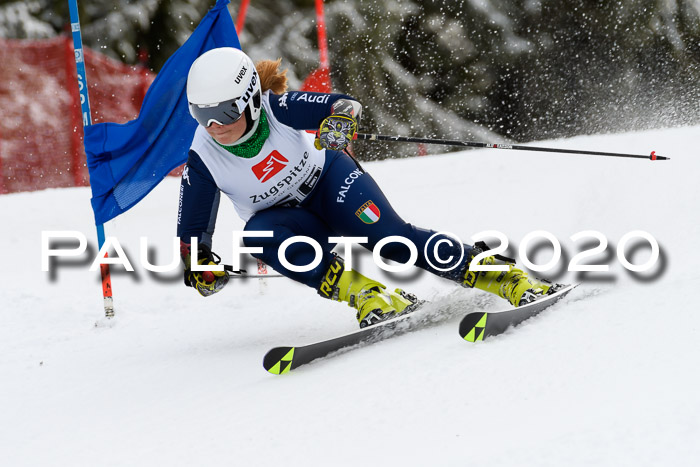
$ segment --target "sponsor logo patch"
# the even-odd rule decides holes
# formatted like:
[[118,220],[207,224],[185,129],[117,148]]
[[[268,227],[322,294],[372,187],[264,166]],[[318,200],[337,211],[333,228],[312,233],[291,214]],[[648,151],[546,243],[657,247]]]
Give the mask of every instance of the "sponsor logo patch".
[[[254,194],[248,197],[256,204],[265,201],[269,198],[275,199],[282,195],[287,195],[282,199],[277,199],[275,205],[292,205],[302,199],[310,192],[320,176],[321,168],[314,165],[307,164],[309,156],[309,152],[304,152],[303,157],[297,165],[293,165],[286,171],[285,176],[280,178],[276,183],[271,186],[266,185],[266,191],[261,194]],[[297,180],[303,177],[307,177],[297,189],[297,193],[303,197],[299,198],[293,193],[288,193],[288,187],[298,185]],[[276,153],[278,151],[273,151],[272,155]],[[280,155],[278,157],[284,157]]]
[[245,92],[238,100],[236,104],[240,113],[243,113],[250,100],[253,96],[253,91],[255,90],[255,86],[259,79],[257,71],[253,68],[250,82]]
[[276,150],[274,150],[262,161],[251,168],[256,177],[263,183],[281,171],[290,162]]
[[336,201],[338,203],[345,203],[345,197],[348,191],[351,187],[355,180],[364,173],[360,170],[355,168],[348,176],[344,181],[345,184],[340,187]]
[[362,205],[355,213],[358,218],[367,224],[372,224],[377,222],[380,218],[381,214],[379,208],[370,200]]
[[[321,94],[301,93],[296,99],[298,101],[304,101],[310,103],[326,104],[329,100],[330,94]],[[295,101],[295,95],[292,96],[292,101]]]
[[189,186],[191,186],[189,175],[189,167],[190,166],[186,165],[185,166],[182,173],[182,179],[186,181]]
[[244,65],[239,72],[238,76],[235,78],[235,82],[236,84],[240,84],[241,81],[247,71],[247,70]]
[[338,258],[334,258],[318,290],[319,294],[328,298],[337,299],[338,290],[337,283],[344,270],[344,265]]

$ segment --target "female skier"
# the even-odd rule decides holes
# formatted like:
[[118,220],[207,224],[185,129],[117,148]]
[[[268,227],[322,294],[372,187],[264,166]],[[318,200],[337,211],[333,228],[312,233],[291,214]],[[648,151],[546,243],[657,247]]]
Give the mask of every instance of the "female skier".
[[[287,92],[286,70],[280,73],[280,60],[259,62],[256,66],[246,54],[236,48],[217,48],[204,53],[192,65],[188,75],[187,92],[190,112],[198,124],[181,181],[178,233],[185,270],[185,284],[208,296],[221,290],[229,280],[226,272],[191,271],[191,238],[198,238],[198,263],[204,265],[219,264],[220,258],[210,250],[221,191],[230,198],[247,231],[273,231],[273,237],[245,237],[246,247],[263,247],[263,253],[253,255],[286,276],[314,288],[323,297],[348,303],[355,310],[360,327],[374,324],[412,310],[417,302],[416,297],[399,289],[392,292],[382,284],[345,267],[343,258],[331,252],[336,245],[328,242],[329,237],[367,237],[365,248],[372,249],[382,238],[399,235],[413,242],[418,252],[416,266],[468,287],[475,287],[498,295],[517,307],[557,288],[548,282],[530,278],[503,257],[487,257],[478,264],[507,264],[509,270],[477,273],[469,270],[470,263],[484,246],[463,245],[464,252],[453,242],[441,242],[438,251],[425,251],[426,242],[436,233],[407,224],[394,210],[372,177],[351,157],[343,151],[354,137],[363,107],[348,95],[305,92]],[[307,272],[295,272],[283,266],[278,258],[278,248],[285,240],[297,236],[309,236],[322,246],[323,258],[318,266]],[[285,254],[289,262],[296,265],[309,265],[317,255],[310,244],[292,243]],[[389,243],[381,249],[382,257],[405,264],[411,256],[409,248],[401,243]],[[458,261],[449,269],[437,259],[449,257]],[[305,130],[317,130],[315,139]]]

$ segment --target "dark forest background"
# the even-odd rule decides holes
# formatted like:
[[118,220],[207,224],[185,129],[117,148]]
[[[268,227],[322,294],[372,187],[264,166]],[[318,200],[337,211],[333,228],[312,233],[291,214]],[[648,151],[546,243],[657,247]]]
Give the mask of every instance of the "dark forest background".
[[[693,124],[700,121],[700,1],[694,0],[448,0],[444,1],[412,0],[326,0],[325,5],[334,91],[351,94],[366,105],[362,130],[406,135],[522,142],[571,136]],[[79,4],[85,45],[127,63],[143,62],[155,73],[185,40],[215,0],[81,0]],[[299,86],[304,77],[318,66],[314,0],[252,0],[240,43],[253,60],[282,57],[293,86]],[[32,0],[19,2],[0,1],[0,37],[43,39],[64,33],[68,20],[67,1]],[[416,149],[411,145],[378,146],[357,144],[361,158],[411,155]],[[229,8],[235,21],[241,0],[233,0]]]

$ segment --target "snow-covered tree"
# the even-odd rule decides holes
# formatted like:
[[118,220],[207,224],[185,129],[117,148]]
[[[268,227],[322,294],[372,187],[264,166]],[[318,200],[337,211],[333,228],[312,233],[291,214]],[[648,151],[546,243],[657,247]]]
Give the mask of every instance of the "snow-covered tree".
[[[364,128],[388,133],[456,138],[509,138],[522,141],[585,133],[698,122],[700,95],[700,8],[694,0],[619,0],[614,2],[574,0],[326,0],[326,10],[333,84],[335,91],[349,93],[366,105]],[[85,44],[130,64],[139,61],[139,50],[147,51],[147,65],[157,72],[170,55],[183,43],[214,0],[81,0],[79,4]],[[307,74],[318,66],[314,0],[252,0],[241,40],[244,49],[255,59],[282,57],[293,86],[298,86]],[[0,36],[19,38],[45,38],[63,32],[68,22],[66,0],[5,1],[0,7]],[[364,157],[412,153],[415,147],[357,144]],[[241,0],[232,0],[230,10],[235,19]]]

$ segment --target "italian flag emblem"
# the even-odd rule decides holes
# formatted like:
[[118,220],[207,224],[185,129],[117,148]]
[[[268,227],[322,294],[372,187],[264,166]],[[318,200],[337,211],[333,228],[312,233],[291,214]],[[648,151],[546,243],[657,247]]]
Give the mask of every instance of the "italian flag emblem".
[[361,206],[356,212],[356,216],[360,218],[364,223],[368,224],[372,224],[378,221],[380,217],[380,211],[376,205],[370,200]]

